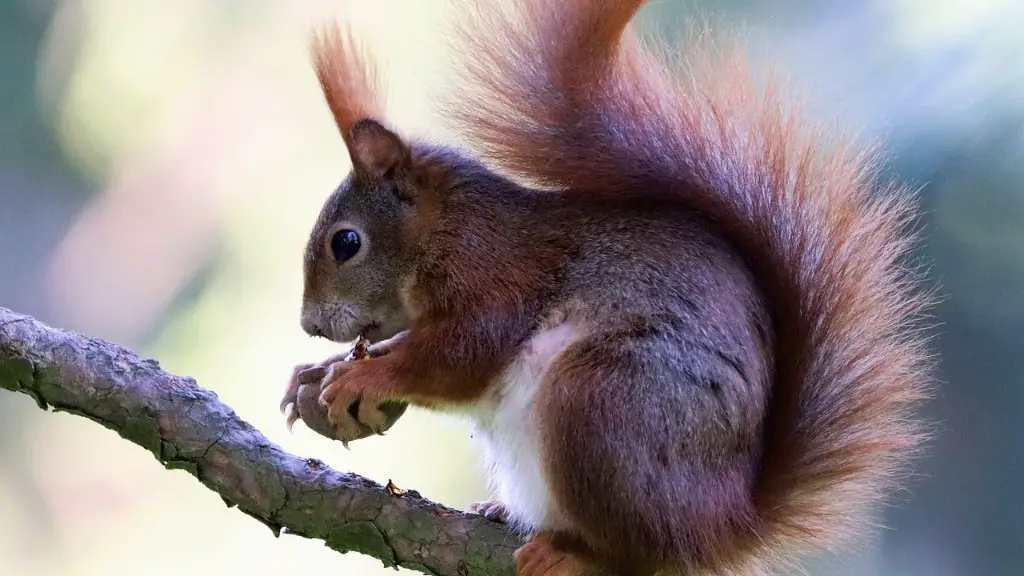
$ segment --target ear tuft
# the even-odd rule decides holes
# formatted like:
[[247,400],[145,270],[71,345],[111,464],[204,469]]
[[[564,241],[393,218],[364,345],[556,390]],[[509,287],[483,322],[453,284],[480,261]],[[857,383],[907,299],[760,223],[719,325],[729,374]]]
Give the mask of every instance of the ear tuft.
[[348,140],[348,146],[353,168],[357,174],[374,178],[388,177],[397,170],[404,169],[409,164],[409,152],[407,147],[400,137],[376,121],[367,118],[358,121],[351,128]]

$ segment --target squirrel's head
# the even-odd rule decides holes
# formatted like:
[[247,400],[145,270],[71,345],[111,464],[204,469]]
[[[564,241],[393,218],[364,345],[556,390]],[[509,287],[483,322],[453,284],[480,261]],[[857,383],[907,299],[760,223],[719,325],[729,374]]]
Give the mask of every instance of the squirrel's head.
[[314,226],[306,248],[304,262],[304,289],[301,317],[302,328],[309,334],[340,342],[351,341],[361,334],[373,342],[389,338],[407,327],[409,319],[401,298],[401,287],[411,272],[415,245],[412,231],[416,213],[416,192],[410,148],[401,138],[374,120],[364,119],[355,123],[345,139],[352,162],[351,172],[325,203]]

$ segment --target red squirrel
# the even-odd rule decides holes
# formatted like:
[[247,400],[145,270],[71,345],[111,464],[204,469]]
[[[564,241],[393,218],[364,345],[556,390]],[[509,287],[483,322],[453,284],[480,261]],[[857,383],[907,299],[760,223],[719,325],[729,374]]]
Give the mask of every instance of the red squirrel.
[[[917,215],[914,197],[903,187],[876,182],[876,157],[789,112],[775,85],[759,91],[739,56],[694,51],[679,74],[666,69],[627,26],[644,0],[528,0],[512,4],[473,5],[457,47],[467,56],[458,92],[443,111],[476,155],[400,135],[383,117],[377,70],[349,33],[332,27],[314,37],[314,69],[352,161],[352,171],[324,204],[304,253],[303,330],[342,343],[364,336],[378,343],[363,361],[332,358],[320,365],[321,397],[338,439],[347,442],[391,425],[380,403],[403,403],[469,415],[483,444],[496,500],[470,509],[509,523],[530,536],[515,555],[518,576],[576,576],[592,568],[623,575],[765,573],[809,553],[835,549],[867,527],[870,508],[887,494],[922,441],[922,425],[912,412],[926,395],[932,366],[925,337],[914,325],[930,301],[905,261],[915,236],[905,226]],[[294,377],[282,404],[295,403]]]

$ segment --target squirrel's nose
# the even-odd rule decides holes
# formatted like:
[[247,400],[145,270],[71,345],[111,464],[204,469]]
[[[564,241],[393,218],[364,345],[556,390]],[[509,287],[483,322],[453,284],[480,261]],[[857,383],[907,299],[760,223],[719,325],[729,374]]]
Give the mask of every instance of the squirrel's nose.
[[302,329],[308,334],[313,337],[323,337],[324,335],[323,331],[319,323],[318,315],[303,311],[300,322]]

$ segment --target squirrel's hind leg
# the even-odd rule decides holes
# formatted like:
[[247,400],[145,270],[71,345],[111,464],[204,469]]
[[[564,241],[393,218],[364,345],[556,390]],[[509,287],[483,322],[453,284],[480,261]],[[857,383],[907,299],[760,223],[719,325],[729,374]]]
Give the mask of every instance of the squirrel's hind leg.
[[742,398],[755,393],[709,342],[684,327],[659,325],[655,319],[633,317],[607,321],[604,326],[572,342],[553,359],[541,380],[536,401],[544,466],[555,504],[569,529],[604,567],[624,574],[649,574],[661,569],[696,568],[717,564],[719,550],[756,521],[750,489],[756,470],[759,426],[740,409]]

